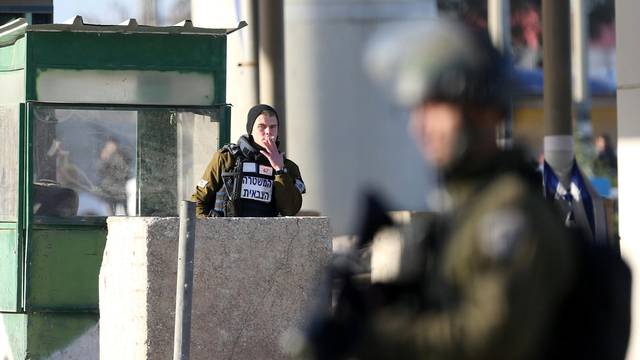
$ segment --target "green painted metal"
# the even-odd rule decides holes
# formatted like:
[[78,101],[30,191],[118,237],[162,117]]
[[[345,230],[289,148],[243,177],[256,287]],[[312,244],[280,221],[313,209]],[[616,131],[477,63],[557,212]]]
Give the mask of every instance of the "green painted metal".
[[0,255],[3,259],[0,262],[0,311],[9,311],[14,312],[19,310],[19,300],[20,296],[18,280],[20,276],[19,269],[20,257],[17,241],[17,223],[0,223]]
[[225,106],[222,112],[223,116],[220,120],[220,141],[219,148],[223,145],[231,142],[230,138],[231,126],[230,122],[231,122],[231,106]]
[[9,351],[15,360],[29,359],[31,360],[46,359],[56,352],[66,348],[75,340],[87,333],[98,321],[99,315],[89,313],[34,313],[30,314],[16,313],[0,313],[0,321],[3,322],[5,333],[0,335],[8,337],[10,349],[0,349],[0,356]]
[[77,32],[27,32],[32,51],[33,66],[40,68],[105,69],[109,70],[126,69],[155,70],[184,70],[208,72],[213,69],[220,68],[224,69],[226,65],[226,59],[222,56],[226,47],[226,38],[203,35],[186,36],[182,34],[111,33]]
[[124,33],[60,32],[27,32],[28,43],[27,60],[28,67],[33,70],[27,73],[26,96],[28,100],[38,100],[36,92],[36,82],[39,71],[56,68],[60,69],[145,70],[200,72],[214,74],[214,96],[211,105],[225,102],[226,75],[226,38],[222,36],[167,34]]
[[27,256],[27,274],[26,311],[98,311],[98,276],[106,240],[106,227],[98,228],[57,227],[49,226],[42,228],[40,226],[31,230],[31,235]]
[[[26,208],[26,194],[28,186],[18,186],[18,208],[17,231],[17,240],[18,258],[17,271],[18,277],[17,286],[17,290],[20,295],[18,301],[18,307],[23,310],[24,308],[24,276],[25,264],[24,262],[26,250],[26,223],[27,219]],[[19,181],[23,184],[29,184],[28,170],[26,166],[27,148],[28,140],[26,139],[27,131],[27,108],[25,103],[20,103],[20,132],[19,145],[20,151],[18,155],[19,170],[18,177]]]
[[28,351],[28,359],[48,359],[50,355],[67,347],[75,340],[86,333],[91,327],[97,324],[99,317],[97,314],[85,313],[37,313],[28,315],[27,339]]
[[7,336],[10,348],[12,349],[0,349],[0,354],[9,352],[13,355],[13,359],[18,360],[27,359],[27,327],[28,317],[26,314],[12,313],[0,313],[0,321],[2,321],[4,326],[5,334],[0,334],[0,336]]
[[[213,74],[214,97],[209,105],[198,109],[211,109],[219,114],[221,143],[229,142],[230,126],[230,108],[226,105],[226,36],[213,35],[119,31],[102,33],[95,31],[27,31],[0,46],[0,75],[25,69],[23,91],[15,103],[20,103],[19,183],[18,221],[0,223],[0,316],[8,333],[14,359],[43,359],[66,346],[93,326],[98,321],[98,276],[106,239],[105,218],[34,218],[32,213],[34,124],[31,103],[38,100],[36,89],[37,76],[51,69],[123,71],[128,70]],[[152,131],[151,117],[148,123],[141,124],[149,138],[160,138],[175,144],[175,131],[162,138],[159,130]],[[148,140],[141,149],[147,151],[163,147]],[[127,106],[138,108],[136,104],[103,104],[99,106]],[[65,106],[75,107],[99,105],[72,103]],[[159,179],[154,179],[156,185],[165,184]],[[0,84],[0,92],[7,86],[5,82]],[[161,106],[163,111],[172,106]]]

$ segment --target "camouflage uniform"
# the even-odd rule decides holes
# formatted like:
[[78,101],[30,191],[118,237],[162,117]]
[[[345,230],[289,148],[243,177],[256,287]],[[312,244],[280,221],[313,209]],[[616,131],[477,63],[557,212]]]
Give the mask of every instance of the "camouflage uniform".
[[542,358],[550,345],[550,327],[573,284],[576,251],[568,233],[540,194],[520,171],[500,168],[503,159],[513,155],[504,153],[484,170],[470,172],[459,178],[448,178],[446,188],[451,197],[452,207],[438,233],[425,239],[424,270],[418,281],[420,290],[415,303],[401,302],[378,309],[372,313],[362,345],[355,353],[367,359],[413,358],[436,359],[521,359]]
[[[223,186],[222,181],[222,173],[226,171],[231,171],[236,164],[236,159],[227,147],[217,151],[207,166],[194,194],[192,196],[192,201],[196,201],[196,214],[199,218],[208,216],[216,206],[216,194],[220,191]],[[285,159],[285,167],[288,173],[275,175],[273,190],[273,198],[272,203],[275,213],[264,214],[263,216],[273,216],[276,214],[287,216],[295,215],[300,209],[302,204],[302,193],[305,192],[305,186],[302,180],[298,166],[291,160]],[[264,156],[259,155],[255,162],[272,170],[268,160]]]

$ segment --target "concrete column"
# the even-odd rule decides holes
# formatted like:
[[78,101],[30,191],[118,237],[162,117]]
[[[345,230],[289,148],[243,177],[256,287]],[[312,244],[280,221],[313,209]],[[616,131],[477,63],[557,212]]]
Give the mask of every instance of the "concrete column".
[[299,164],[308,190],[304,196],[303,209],[320,211],[331,218],[334,236],[354,233],[358,212],[356,205],[363,190],[369,188],[391,200],[393,209],[421,210],[425,208],[426,189],[430,187],[429,177],[432,173],[426,167],[406,129],[409,114],[392,104],[383,91],[372,84],[366,75],[362,65],[363,49],[373,33],[388,25],[404,21],[426,22],[436,16],[436,1],[382,0],[355,1],[290,0],[285,2],[286,72],[288,155]]
[[246,115],[249,109],[258,102],[258,85],[257,55],[256,40],[258,29],[258,20],[255,14],[256,0],[219,0],[215,1],[205,0],[191,0],[191,10],[194,26],[213,28],[235,28],[242,19],[247,22],[248,26],[232,34],[227,37],[227,87],[226,91],[227,101],[233,105],[231,112],[231,141],[235,142],[242,134],[246,133]]
[[588,62],[588,25],[587,0],[571,0],[571,33],[572,41],[571,64],[573,72],[573,93],[574,114],[578,140],[577,156],[580,163],[581,169],[590,174],[592,173],[592,161],[594,156],[593,139],[591,119],[591,97],[589,85]]
[[[283,0],[271,0],[269,1],[258,1],[258,8],[259,27],[258,42],[259,80],[259,95],[260,103],[265,103],[273,106],[279,113],[279,126],[286,129],[285,73],[284,38],[284,4]],[[280,145],[280,150],[286,150],[286,132],[279,133]]]
[[631,268],[633,276],[632,293],[632,323],[631,336],[627,359],[640,359],[640,223],[637,216],[640,211],[640,173],[637,169],[640,156],[640,123],[638,119],[640,107],[640,49],[637,45],[638,24],[637,20],[640,15],[640,2],[633,0],[616,0],[616,25],[617,47],[616,51],[617,65],[617,88],[618,138],[618,179],[620,244],[622,253]]

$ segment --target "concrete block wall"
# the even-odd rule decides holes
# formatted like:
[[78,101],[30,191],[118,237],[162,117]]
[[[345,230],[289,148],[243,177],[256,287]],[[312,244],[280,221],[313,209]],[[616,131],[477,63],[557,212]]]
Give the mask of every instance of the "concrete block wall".
[[[279,218],[214,218],[197,220],[191,338],[191,359],[280,359],[285,357],[279,345],[281,334],[299,323],[316,295],[315,290],[321,271],[332,255],[329,222],[325,217],[283,217]],[[108,219],[108,235],[100,277],[100,359],[171,359],[173,354],[174,317],[179,218],[145,218],[113,217]]]

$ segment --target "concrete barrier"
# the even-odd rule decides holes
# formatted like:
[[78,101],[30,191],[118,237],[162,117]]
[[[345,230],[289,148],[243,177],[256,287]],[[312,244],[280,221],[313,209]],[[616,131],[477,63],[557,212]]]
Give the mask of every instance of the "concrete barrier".
[[[286,357],[278,345],[282,333],[302,320],[302,316],[316,294],[314,290],[323,267],[330,260],[331,250],[329,219],[322,217],[283,217],[279,218],[214,218],[197,220],[191,341],[191,359],[281,359]],[[108,235],[100,276],[100,359],[172,359],[179,218],[110,217],[108,221]]]

